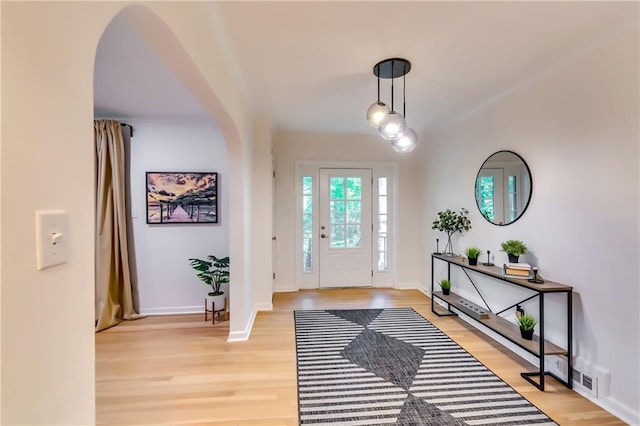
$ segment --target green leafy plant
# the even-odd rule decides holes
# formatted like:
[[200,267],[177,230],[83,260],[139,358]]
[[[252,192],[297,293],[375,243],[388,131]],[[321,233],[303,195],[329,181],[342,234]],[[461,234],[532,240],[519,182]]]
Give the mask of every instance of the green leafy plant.
[[525,244],[521,241],[517,240],[507,240],[501,244],[502,251],[515,256],[519,256],[527,253],[527,248]]
[[467,231],[471,229],[471,222],[467,217],[468,211],[463,208],[457,213],[449,209],[437,213],[438,217],[432,224],[432,228],[447,233],[448,241],[444,253],[453,254],[451,239],[452,235],[457,232]]
[[526,331],[532,331],[537,323],[537,320],[532,316],[530,315],[524,314],[518,317],[517,318],[518,324],[521,330]]
[[451,282],[447,279],[443,279],[437,284],[444,290],[449,290],[451,287]]
[[482,249],[481,251],[478,247],[472,246],[468,247],[465,251],[466,256],[470,259],[477,259],[482,253]]
[[220,289],[222,283],[229,283],[229,269],[230,261],[229,257],[218,258],[213,255],[209,255],[206,260],[195,258],[190,258],[189,260],[190,264],[195,271],[198,278],[205,284],[211,286],[212,291],[207,294],[210,296],[218,296],[225,293]]

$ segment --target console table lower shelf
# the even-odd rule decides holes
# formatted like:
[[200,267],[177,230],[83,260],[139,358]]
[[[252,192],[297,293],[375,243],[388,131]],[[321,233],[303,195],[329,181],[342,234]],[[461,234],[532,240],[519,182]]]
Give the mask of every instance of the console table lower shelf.
[[[534,340],[527,340],[522,338],[518,326],[505,319],[487,311],[483,311],[479,316],[474,316],[473,313],[469,313],[469,308],[462,300],[472,305],[476,305],[453,292],[446,296],[440,292],[434,292],[433,296],[446,302],[449,306],[457,309],[472,317],[481,323],[486,327],[496,332],[527,351],[539,357],[540,355],[540,345],[538,336],[534,336]],[[568,351],[548,341],[544,341],[544,355],[566,355]],[[458,315],[437,304],[435,308],[438,314],[449,314]]]

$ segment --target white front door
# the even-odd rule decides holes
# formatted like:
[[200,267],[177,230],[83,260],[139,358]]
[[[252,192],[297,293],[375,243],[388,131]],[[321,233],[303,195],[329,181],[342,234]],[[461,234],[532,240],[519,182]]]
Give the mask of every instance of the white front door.
[[372,286],[372,169],[320,169],[319,219],[320,237],[319,241],[320,251],[320,265],[319,277],[320,287],[349,287]]

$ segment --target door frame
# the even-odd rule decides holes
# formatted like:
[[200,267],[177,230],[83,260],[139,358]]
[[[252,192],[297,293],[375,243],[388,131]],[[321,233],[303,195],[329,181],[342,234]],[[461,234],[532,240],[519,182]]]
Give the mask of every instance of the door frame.
[[[372,239],[372,262],[373,270],[372,287],[394,288],[396,283],[396,245],[397,225],[396,221],[398,182],[398,165],[394,162],[363,162],[341,161],[312,161],[296,160],[295,165],[295,181],[293,186],[295,192],[294,221],[294,289],[319,289],[319,283],[319,196],[319,176],[321,168],[356,169],[371,169],[374,182],[372,194],[372,216],[374,227],[374,235]],[[309,272],[303,271],[302,264],[302,176],[311,176],[313,180],[313,229],[312,256],[313,270]],[[377,252],[377,234],[378,201],[377,179],[381,177],[388,177],[388,258],[386,271],[378,271],[376,258]]]

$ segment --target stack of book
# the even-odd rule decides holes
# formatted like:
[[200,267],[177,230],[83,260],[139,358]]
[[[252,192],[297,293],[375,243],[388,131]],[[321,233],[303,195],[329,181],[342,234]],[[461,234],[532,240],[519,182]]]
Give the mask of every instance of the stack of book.
[[531,265],[524,263],[507,263],[503,265],[503,276],[509,278],[516,278],[525,279],[531,277]]

